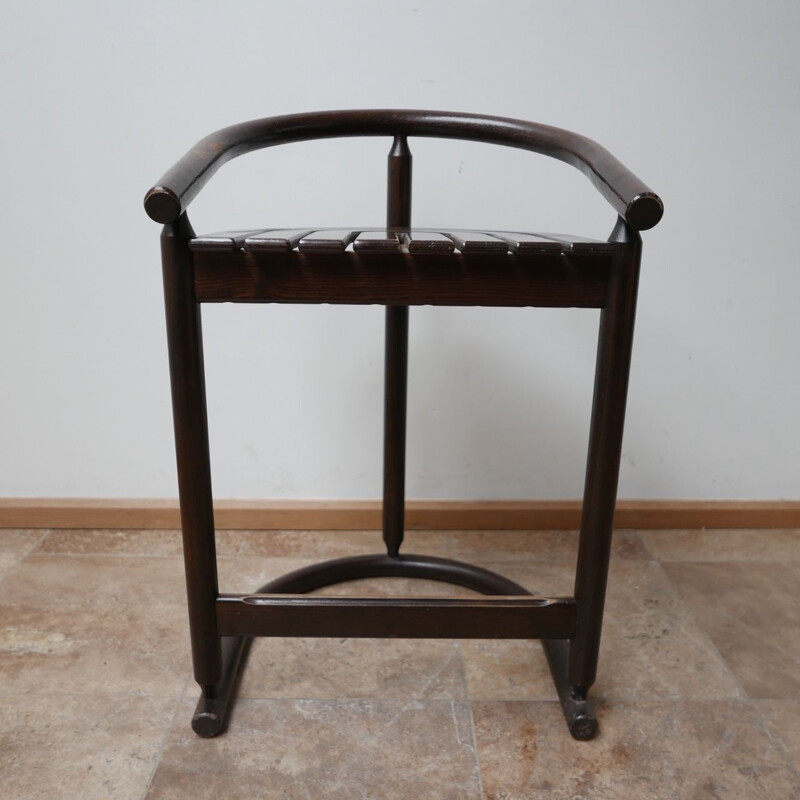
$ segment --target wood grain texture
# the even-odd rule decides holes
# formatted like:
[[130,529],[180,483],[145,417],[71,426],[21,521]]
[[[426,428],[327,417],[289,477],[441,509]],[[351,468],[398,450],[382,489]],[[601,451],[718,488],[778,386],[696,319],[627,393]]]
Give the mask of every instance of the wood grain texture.
[[570,598],[513,597],[459,598],[422,597],[408,598],[373,598],[308,596],[269,594],[242,595],[222,594],[217,601],[217,620],[222,635],[239,636],[299,636],[405,638],[571,638],[575,628],[575,602]]
[[[55,529],[176,529],[181,526],[177,499],[0,498],[0,528]],[[620,500],[617,504],[615,527],[646,529],[695,529],[800,528],[800,501]],[[500,501],[408,500],[406,511],[406,528],[421,530],[575,530],[580,524],[581,501],[577,500],[530,500]],[[381,506],[379,500],[217,500],[213,506],[218,529],[245,530],[379,530],[381,526]]]
[[[275,230],[261,231],[247,237],[244,241],[244,249],[253,252],[264,251],[271,252],[287,252],[294,249],[303,237],[311,233],[309,229],[285,229],[281,230]],[[196,247],[192,249],[202,249]]]
[[465,231],[442,231],[442,233],[452,240],[460,251],[466,255],[475,254],[506,254],[509,250],[508,242],[489,233],[463,230]]
[[298,249],[300,253],[327,254],[334,254],[343,252],[357,235],[358,231],[343,229],[325,229],[313,231],[299,240]]
[[200,302],[265,302],[404,305],[523,306],[600,308],[605,303],[612,257],[603,253],[575,256],[553,253],[523,259],[506,253],[469,256],[461,254],[434,259],[399,253],[361,255],[353,252],[313,253],[271,253],[263,256],[245,252],[203,251],[193,253],[197,297]]
[[513,253],[520,255],[532,255],[551,254],[556,252],[560,252],[565,245],[560,242],[548,239],[538,234],[509,232],[492,232],[485,232],[490,233],[494,236],[501,239],[507,243]]
[[189,250],[233,251],[242,247],[246,239],[251,236],[263,232],[256,230],[241,230],[239,231],[228,231],[206,234],[195,236],[188,241]]
[[453,254],[455,250],[455,246],[452,240],[438,232],[419,230],[413,229],[403,235],[410,254],[421,255],[449,255]]
[[219,168],[234,157],[256,150],[286,143],[325,138],[367,136],[390,136],[394,137],[423,136],[477,141],[523,149],[555,158],[573,166],[586,175],[617,212],[636,230],[645,230],[657,224],[663,213],[663,203],[653,191],[607,150],[587,137],[562,129],[518,119],[445,111],[382,109],[315,112],[278,116],[254,120],[224,128],[202,139],[147,192],[144,202],[146,211],[153,220],[163,223],[175,221]]
[[165,225],[161,236],[162,266],[175,441],[190,629],[195,680],[202,686],[212,686],[223,677],[222,649],[214,615],[214,604],[218,591],[218,580],[205,387],[201,309],[195,297],[192,256],[187,244],[194,234],[187,217],[183,214],[176,223]]
[[363,253],[383,253],[388,252],[392,253],[399,252],[403,243],[402,239],[394,232],[383,229],[381,230],[367,230],[360,232],[353,245],[356,252]]
[[632,351],[642,238],[620,217],[610,239],[620,247],[615,253],[607,301],[601,312],[582,513],[574,594],[578,605],[576,634],[570,642],[568,664],[569,696],[585,698],[596,677],[615,514],[630,363]]

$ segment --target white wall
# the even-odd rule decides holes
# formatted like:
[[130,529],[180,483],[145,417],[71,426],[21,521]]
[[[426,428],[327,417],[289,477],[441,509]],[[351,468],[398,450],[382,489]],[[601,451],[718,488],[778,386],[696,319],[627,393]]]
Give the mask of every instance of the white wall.
[[[0,35],[3,53],[0,341],[0,496],[166,497],[176,495],[157,229],[141,209],[143,193],[196,139],[222,126],[260,116],[328,108],[399,107],[464,110],[531,119],[583,132],[608,147],[665,198],[666,214],[659,227],[647,233],[620,494],[629,498],[800,498],[800,340],[795,310],[800,292],[797,256],[800,3],[792,2],[367,2],[84,2],[5,4]],[[411,313],[408,485],[410,497],[553,498],[580,496],[597,323],[597,312],[414,308]],[[204,308],[214,480],[218,497],[378,497],[380,488],[383,310],[377,307],[214,306]],[[522,152],[473,144],[412,139],[415,168],[414,221],[422,225],[566,231],[605,238],[615,215],[586,179],[568,166]],[[254,154],[225,166],[191,208],[197,231],[251,226],[382,224],[387,139],[298,144]]]

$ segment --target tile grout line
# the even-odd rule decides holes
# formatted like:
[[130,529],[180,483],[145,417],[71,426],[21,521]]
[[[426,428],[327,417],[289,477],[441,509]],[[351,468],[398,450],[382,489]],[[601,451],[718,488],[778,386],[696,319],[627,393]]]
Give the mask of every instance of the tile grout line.
[[[679,553],[677,557],[662,557],[652,550],[642,536],[642,541],[646,549],[653,554],[653,559],[662,562],[678,564],[721,564],[725,563],[738,564],[774,564],[797,563],[800,559],[791,555],[774,555],[739,558],[705,557],[693,558]],[[636,529],[637,533],[645,533],[662,535],[667,539],[672,534],[686,529]],[[763,532],[778,533],[792,533],[800,529],[793,528],[771,529],[733,529],[743,533]],[[702,536],[708,533],[725,531],[729,529],[689,529],[690,531]]]
[[18,562],[22,561],[35,551],[44,540],[50,533],[50,529],[46,529],[41,532],[39,536],[30,546],[18,555]]
[[[480,800],[485,800],[481,762],[478,748],[474,714],[471,695],[466,671],[466,667],[461,640],[456,639],[454,642],[459,662],[459,669],[465,694],[465,704],[467,708],[475,764],[477,772],[479,794]],[[452,559],[458,559],[456,543],[452,531],[444,532],[445,557]]]
[[140,800],[146,800],[151,788],[158,768],[162,760],[172,733],[178,720],[178,716],[183,709],[184,701],[192,676],[190,672],[187,676],[180,696],[177,701],[176,707],[171,721],[166,730],[159,748],[151,771],[143,793]]
[[237,544],[234,555],[231,558],[231,562],[228,570],[227,579],[231,580],[236,576],[236,571],[239,566],[245,541],[249,539],[251,531],[244,531],[242,536],[237,538]]
[[22,563],[44,540],[50,533],[51,529],[44,529],[41,534],[28,549],[21,554],[12,567],[0,575],[0,585],[3,581],[12,570],[15,567]]
[[693,608],[686,601],[679,587],[674,583],[665,569],[660,559],[654,559],[664,577],[680,599],[690,617],[704,637],[712,651],[716,654],[728,674],[741,693],[740,701],[754,711],[763,729],[763,722],[753,699],[747,692],[738,677],[733,671],[728,663],[723,657],[711,636],[695,614]]
[[37,539],[33,545],[24,553],[22,557],[26,557],[31,554],[35,550],[37,550],[42,543],[49,535],[52,531],[52,529],[44,529],[41,536]]
[[[777,745],[783,759],[791,771],[796,775],[800,774],[791,762],[781,742],[775,740],[755,702],[749,695],[706,629],[697,616],[691,606],[685,599],[678,585],[673,581],[664,567],[664,563],[660,557],[655,554],[648,544],[640,529],[635,530],[647,553],[651,555],[652,559],[670,587],[674,590],[693,622],[694,622],[711,649],[717,656],[732,680],[741,693],[740,701],[752,709],[759,723],[770,741]],[[671,703],[681,702],[691,698],[681,698],[668,699]],[[685,563],[680,561],[674,561],[664,560],[668,563]],[[691,561],[690,563],[705,563],[703,562]]]
[[723,665],[733,682],[741,692],[741,699],[751,702],[753,700],[746,691],[743,685],[726,660],[722,655],[717,646],[704,626],[696,615],[692,607],[685,599],[679,587],[673,582],[660,559],[654,559],[661,573],[669,585],[675,592],[680,601],[685,608],[690,618],[695,624],[707,642],[713,653],[715,653]]
[[[703,625],[699,621],[690,605],[685,601],[679,588],[672,580],[663,566],[661,559],[656,558],[657,562],[670,585],[674,588],[684,605],[713,650],[720,659],[736,684],[742,692],[745,702],[752,710],[758,722],[768,739],[778,750],[787,767],[796,777],[800,777],[800,770],[789,755],[781,739],[773,733],[766,719],[760,710],[755,699],[749,695],[720,652]],[[713,561],[687,561],[666,560],[666,563],[680,564],[685,563],[697,564],[752,563],[752,558],[736,562],[727,562],[719,560]],[[760,561],[754,563],[766,563]]]
[[[647,543],[646,538],[642,534],[643,530],[647,533],[647,529],[631,529],[635,533],[645,552],[649,557],[651,561],[656,561],[660,563],[660,559],[656,555]],[[614,529],[613,533],[616,534],[618,530]]]
[[777,749],[787,766],[794,776],[800,779],[800,766],[795,765],[794,761],[790,756],[785,746],[781,737],[779,737],[772,731],[766,718],[760,710],[758,705],[755,701],[751,701],[758,721],[769,740]]
[[472,741],[473,750],[478,779],[478,784],[480,800],[485,800],[481,762],[478,747],[471,693],[470,693],[462,647],[461,640],[455,640],[456,649],[458,653],[461,676],[464,687]]

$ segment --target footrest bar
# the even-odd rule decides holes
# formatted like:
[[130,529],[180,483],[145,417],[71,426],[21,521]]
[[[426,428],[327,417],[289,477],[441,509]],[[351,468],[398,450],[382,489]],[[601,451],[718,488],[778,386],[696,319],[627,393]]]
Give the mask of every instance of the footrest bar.
[[390,598],[257,594],[245,595],[223,594],[217,599],[217,617],[220,634],[232,636],[284,636],[398,638],[461,638],[512,639],[572,637],[575,629],[576,608],[574,599],[525,596],[498,596],[482,598],[442,598],[438,597]]

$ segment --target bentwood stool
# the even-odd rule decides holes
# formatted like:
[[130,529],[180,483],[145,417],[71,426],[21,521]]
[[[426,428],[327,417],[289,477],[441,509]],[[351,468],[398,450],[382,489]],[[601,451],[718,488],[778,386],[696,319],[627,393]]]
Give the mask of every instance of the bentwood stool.
[[[590,139],[567,131],[513,119],[446,112],[377,110],[310,113],[265,118],[226,128],[201,140],[145,196],[148,216],[164,225],[161,242],[182,525],[194,674],[203,691],[191,724],[198,735],[210,737],[222,731],[244,647],[255,636],[455,638],[541,638],[570,732],[577,739],[592,739],[598,727],[586,695],[595,680],[614,518],[641,249],[639,231],[655,226],[664,212],[660,198],[607,151]],[[403,541],[408,306],[423,305],[582,307],[602,309],[574,597],[537,597],[506,577],[459,561],[399,553]],[[218,587],[202,347],[200,304],[213,302],[380,304],[386,306],[386,330],[383,537],[387,553],[330,560],[281,576],[252,594],[220,594]],[[585,173],[618,213],[608,242],[532,233],[418,229],[411,227],[411,159],[407,136],[465,139],[525,149],[563,160]],[[387,228],[258,230],[195,236],[185,210],[220,165],[249,151],[290,142],[344,136],[387,136],[393,139],[388,162]],[[305,594],[342,581],[383,576],[424,578],[459,584],[487,598],[364,598]]]

